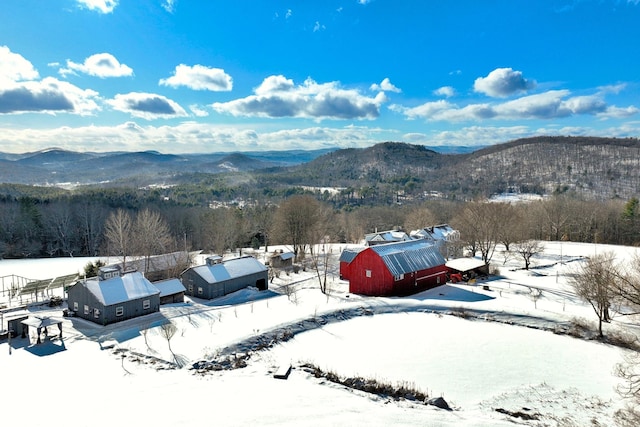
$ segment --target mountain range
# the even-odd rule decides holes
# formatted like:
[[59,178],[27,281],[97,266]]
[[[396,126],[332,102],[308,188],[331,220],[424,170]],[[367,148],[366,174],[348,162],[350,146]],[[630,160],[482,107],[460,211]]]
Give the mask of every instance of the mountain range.
[[516,140],[482,148],[460,147],[436,148],[397,142],[387,142],[364,148],[256,152],[171,155],[153,151],[137,152],[84,153],[53,148],[33,153],[16,154],[0,153],[0,183],[61,186],[69,183],[77,185],[88,184],[114,185],[185,184],[204,174],[248,175],[253,186],[272,188],[287,186],[339,187],[418,195],[437,192],[448,196],[470,198],[513,190],[543,194],[573,192],[592,198],[635,198],[640,187],[640,140],[632,138],[554,137],[541,136]]

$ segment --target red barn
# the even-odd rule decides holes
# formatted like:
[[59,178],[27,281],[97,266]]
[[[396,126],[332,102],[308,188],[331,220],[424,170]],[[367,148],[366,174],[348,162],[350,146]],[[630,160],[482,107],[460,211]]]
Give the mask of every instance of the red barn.
[[445,283],[448,269],[445,265],[445,260],[435,245],[428,241],[422,239],[403,242],[375,245],[358,252],[341,273],[341,275],[349,280],[349,289],[351,293],[375,296],[408,295]]

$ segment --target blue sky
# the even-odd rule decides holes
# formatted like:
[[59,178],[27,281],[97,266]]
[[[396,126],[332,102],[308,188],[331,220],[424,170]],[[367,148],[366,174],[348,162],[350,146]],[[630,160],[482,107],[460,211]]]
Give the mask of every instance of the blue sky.
[[581,135],[623,137],[640,137],[640,0],[453,0],[449,1],[405,0],[226,0],[2,0],[0,12],[0,152],[24,152],[53,147],[82,151],[147,150],[174,153],[365,147],[384,141],[401,141],[432,146],[493,144],[534,135]]

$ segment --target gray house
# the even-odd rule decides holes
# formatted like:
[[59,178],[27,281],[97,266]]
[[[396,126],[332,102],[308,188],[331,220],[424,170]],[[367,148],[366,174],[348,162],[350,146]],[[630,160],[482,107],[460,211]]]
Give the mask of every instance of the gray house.
[[133,272],[120,276],[117,271],[102,271],[98,277],[79,281],[68,289],[68,309],[76,316],[102,325],[106,325],[159,311],[160,301],[160,290],[152,284],[140,272]]
[[206,258],[206,264],[189,268],[182,273],[181,280],[186,289],[186,294],[192,296],[205,299],[217,298],[250,286],[263,290],[267,290],[268,270],[266,266],[253,257],[249,256],[225,260],[218,256]]

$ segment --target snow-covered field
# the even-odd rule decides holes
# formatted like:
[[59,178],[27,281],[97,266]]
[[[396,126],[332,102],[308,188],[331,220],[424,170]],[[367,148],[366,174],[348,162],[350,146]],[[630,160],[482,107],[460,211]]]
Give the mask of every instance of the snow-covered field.
[[[545,241],[545,253],[535,258],[533,271],[519,270],[521,260],[493,257],[503,277],[474,285],[446,285],[405,298],[372,298],[348,294],[348,284],[333,278],[330,297],[320,294],[312,272],[280,276],[265,293],[249,289],[214,301],[191,300],[187,303],[162,306],[160,313],[104,327],[78,319],[63,318],[63,339],[51,339],[40,345],[32,338],[0,342],[0,399],[3,409],[2,419],[33,426],[140,424],[162,426],[224,425],[355,426],[421,425],[438,426],[562,426],[613,425],[612,414],[624,404],[614,390],[618,380],[612,372],[628,350],[566,335],[574,326],[596,320],[592,310],[574,296],[565,278],[585,257],[604,250],[614,250],[622,261],[633,254],[634,248]],[[342,376],[362,376],[384,382],[408,384],[435,397],[443,397],[455,410],[447,411],[408,400],[395,400],[358,391],[314,376],[300,365],[307,362]],[[13,274],[36,278],[35,272],[59,270],[62,275],[82,269],[87,259],[16,261],[0,260],[0,276]],[[198,373],[190,368],[196,361],[241,357],[250,352],[246,368]],[[606,333],[623,330],[638,334],[637,319],[619,318],[606,325]],[[161,334],[161,325],[171,320],[178,329],[169,343]],[[294,366],[288,380],[273,379],[273,374],[282,364]],[[61,316],[61,310],[32,308],[33,314]],[[505,412],[533,415],[531,421],[509,416]],[[282,290],[284,284],[298,290],[288,297]],[[292,339],[275,342],[282,336],[294,334]],[[185,367],[172,370],[174,361]],[[262,344],[263,350],[251,351]]]

